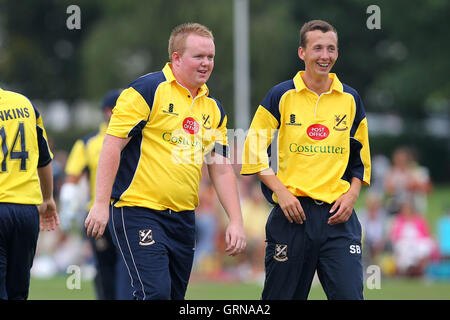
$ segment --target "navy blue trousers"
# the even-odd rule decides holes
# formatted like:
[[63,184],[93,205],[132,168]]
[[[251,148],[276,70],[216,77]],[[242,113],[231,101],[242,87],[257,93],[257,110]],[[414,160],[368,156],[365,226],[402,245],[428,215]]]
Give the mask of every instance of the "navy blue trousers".
[[36,250],[39,231],[39,214],[36,205],[28,205],[4,203],[0,203],[0,299],[5,300],[24,300],[28,298],[30,279],[30,270],[32,266]]
[[93,237],[89,237],[89,241],[93,251],[93,255],[97,272],[94,280],[95,288],[98,300],[133,300],[133,290],[127,269],[120,253],[114,244],[109,228],[106,228],[102,237],[97,240]]
[[342,300],[346,299],[357,300],[363,299],[363,274],[361,256],[361,226],[354,210],[347,222],[334,225],[328,225],[327,221],[330,216],[331,204],[318,202],[306,197],[298,197],[306,215],[306,220],[303,224],[289,223],[281,209],[278,205],[274,207],[269,216],[266,226],[266,243],[265,265],[266,277],[261,299],[268,300],[307,300],[313,278],[316,271],[328,299]]
[[137,207],[118,207],[110,206],[111,213],[109,225],[113,240],[123,258],[133,286],[135,299],[164,300],[184,300],[185,294],[192,268],[195,246],[195,215],[194,211],[175,212],[170,210],[160,211]]

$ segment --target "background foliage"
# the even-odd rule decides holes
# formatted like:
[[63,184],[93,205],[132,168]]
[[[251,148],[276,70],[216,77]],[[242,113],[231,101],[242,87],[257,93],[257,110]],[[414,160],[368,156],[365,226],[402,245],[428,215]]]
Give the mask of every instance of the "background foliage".
[[[270,88],[277,83],[293,77],[304,66],[297,56],[298,31],[304,22],[311,19],[324,19],[336,26],[339,33],[339,59],[334,70],[342,81],[356,88],[362,96],[367,113],[398,115],[406,124],[405,129],[396,138],[389,135],[372,135],[373,153],[390,153],[394,147],[405,142],[415,147],[419,152],[422,162],[430,168],[434,180],[450,181],[450,140],[448,135],[438,137],[425,133],[424,119],[433,116],[443,119],[450,119],[450,81],[447,73],[450,68],[448,34],[450,30],[450,2],[443,0],[413,1],[405,0],[391,1],[345,0],[339,1],[249,0],[250,22],[251,105],[252,113]],[[233,104],[233,0],[208,1],[204,0],[179,1],[173,0],[132,1],[114,0],[107,1],[97,0],[60,1],[52,0],[2,0],[0,4],[0,86],[22,92],[30,98],[46,101],[61,99],[71,104],[80,99],[86,99],[97,105],[105,92],[113,87],[124,87],[141,75],[161,69],[168,59],[167,48],[169,34],[175,25],[189,21],[204,23],[214,31],[216,45],[216,63],[215,70],[208,84],[214,96],[219,98],[227,111],[231,128],[234,121]],[[67,6],[77,4],[81,10],[81,30],[69,30],[66,26]],[[370,30],[366,27],[367,7],[374,4],[381,8],[381,29]],[[65,132],[59,133],[55,140],[56,146],[68,149],[75,138],[71,127]]]

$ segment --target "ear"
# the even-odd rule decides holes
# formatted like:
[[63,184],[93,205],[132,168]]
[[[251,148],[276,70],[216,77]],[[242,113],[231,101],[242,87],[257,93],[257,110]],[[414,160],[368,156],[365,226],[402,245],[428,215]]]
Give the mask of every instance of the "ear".
[[171,58],[172,58],[171,60],[173,65],[178,65],[180,63],[181,55],[177,52],[173,52]]
[[300,46],[298,49],[298,55],[300,59],[304,61],[305,57],[305,50],[304,48]]

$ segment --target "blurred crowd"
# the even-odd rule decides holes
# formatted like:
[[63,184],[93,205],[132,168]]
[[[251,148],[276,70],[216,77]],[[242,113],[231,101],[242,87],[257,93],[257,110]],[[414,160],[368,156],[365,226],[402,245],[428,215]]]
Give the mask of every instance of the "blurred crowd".
[[[363,228],[363,258],[364,270],[370,265],[379,265],[384,276],[420,277],[433,272],[431,267],[444,260],[450,260],[450,211],[439,220],[434,235],[427,219],[428,199],[433,187],[427,168],[420,165],[413,151],[406,147],[399,147],[389,158],[384,155],[375,155],[372,160],[372,186],[362,190],[360,204],[356,209]],[[199,205],[196,211],[197,240],[191,281],[207,279],[217,281],[240,281],[264,284],[265,226],[271,207],[262,194],[259,182],[255,176],[243,176],[239,174],[240,165],[234,165],[238,184],[247,239],[247,247],[244,254],[233,258],[225,255],[225,229],[227,221],[210,180],[205,165],[199,191]],[[79,215],[74,218],[61,216],[61,228],[55,233],[41,233],[39,240],[36,258],[32,270],[32,276],[44,278],[64,274],[70,265],[76,265],[81,267],[83,279],[93,279],[96,272],[91,250],[86,237],[84,227],[84,220],[86,216],[85,205],[88,200],[88,179],[82,179],[79,184]],[[59,191],[65,177],[64,168],[68,153],[61,151],[55,151],[53,165],[55,180],[55,199],[59,199]]]
[[[420,165],[413,149],[403,146],[396,149],[392,154],[390,159],[383,155],[376,155],[372,161],[372,184],[364,195],[362,208],[357,211],[363,228],[363,264],[380,266],[382,273],[388,276],[420,277],[425,276],[431,278],[435,276],[432,266],[437,266],[440,262],[450,257],[450,252],[444,248],[449,239],[439,231],[437,235],[432,232],[433,227],[429,223],[429,196],[433,188],[432,182],[427,168]],[[445,225],[450,218],[450,211],[439,213],[441,217],[437,222],[437,230]],[[450,274],[446,270],[448,278]]]

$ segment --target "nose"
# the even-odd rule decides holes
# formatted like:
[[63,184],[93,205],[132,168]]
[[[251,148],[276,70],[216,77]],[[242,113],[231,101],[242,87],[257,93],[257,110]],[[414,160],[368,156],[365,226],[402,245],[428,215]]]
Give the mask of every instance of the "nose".
[[201,59],[201,65],[204,66],[208,66],[210,63],[210,59],[207,57],[203,57],[205,58]]
[[330,55],[327,49],[325,48],[323,48],[320,53],[320,58],[323,59],[327,59],[331,56]]

